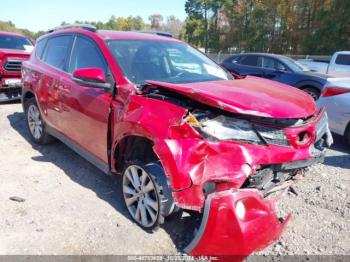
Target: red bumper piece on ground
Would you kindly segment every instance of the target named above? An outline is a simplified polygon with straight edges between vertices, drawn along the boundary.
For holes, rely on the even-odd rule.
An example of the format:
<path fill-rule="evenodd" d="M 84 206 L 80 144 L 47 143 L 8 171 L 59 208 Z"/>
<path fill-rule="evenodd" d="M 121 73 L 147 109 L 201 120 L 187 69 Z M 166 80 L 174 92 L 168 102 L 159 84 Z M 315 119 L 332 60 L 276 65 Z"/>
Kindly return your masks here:
<path fill-rule="evenodd" d="M 196 256 L 215 256 L 225 258 L 231 261 L 236 260 L 241 260 L 253 252 L 264 248 L 280 236 L 290 217 L 290 214 L 282 223 L 275 214 L 274 200 L 265 200 L 258 191 L 250 190 L 239 190 L 237 191 L 229 190 L 227 191 L 219 192 L 209 195 L 206 201 L 205 208 L 201 225 L 193 241 L 185 249 L 186 253 Z"/>

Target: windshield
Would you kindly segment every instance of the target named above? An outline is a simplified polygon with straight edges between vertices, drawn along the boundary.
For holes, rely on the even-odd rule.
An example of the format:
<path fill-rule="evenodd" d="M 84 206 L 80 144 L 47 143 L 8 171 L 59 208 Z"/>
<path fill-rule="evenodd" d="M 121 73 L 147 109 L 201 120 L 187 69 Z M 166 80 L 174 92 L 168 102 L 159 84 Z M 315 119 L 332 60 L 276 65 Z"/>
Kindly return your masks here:
<path fill-rule="evenodd" d="M 281 60 L 294 72 L 310 71 L 310 69 L 309 69 L 298 62 L 290 58 L 286 57 L 281 57 Z"/>
<path fill-rule="evenodd" d="M 6 35 L 0 35 L 0 49 L 10 49 L 21 50 L 31 52 L 33 48 L 33 44 L 27 39 L 25 37 Z"/>
<path fill-rule="evenodd" d="M 141 40 L 110 40 L 108 43 L 109 48 L 124 74 L 130 81 L 137 85 L 145 84 L 145 80 L 150 80 L 174 83 L 183 83 L 200 82 L 232 79 L 232 76 L 204 55 L 195 49 L 184 43 L 167 41 Z"/>

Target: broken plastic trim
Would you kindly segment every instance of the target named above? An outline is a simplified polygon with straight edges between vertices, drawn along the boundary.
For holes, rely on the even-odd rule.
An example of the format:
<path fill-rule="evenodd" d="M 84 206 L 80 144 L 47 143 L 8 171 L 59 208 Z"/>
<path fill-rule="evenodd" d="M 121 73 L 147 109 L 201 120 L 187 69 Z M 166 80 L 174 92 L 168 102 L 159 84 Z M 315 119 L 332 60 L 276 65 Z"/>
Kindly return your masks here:
<path fill-rule="evenodd" d="M 291 216 L 290 214 L 284 219 L 278 218 L 275 212 L 275 204 L 281 197 L 281 196 L 268 200 L 263 198 L 259 192 L 255 190 L 242 189 L 237 191 L 231 190 L 213 193 L 207 198 L 201 224 L 192 241 L 184 250 L 187 253 L 194 256 L 204 256 L 208 255 L 229 257 L 238 259 L 242 259 L 255 251 L 263 249 L 271 243 L 279 238 L 288 222 Z M 222 227 L 220 221 L 226 221 L 225 227 Z"/>
<path fill-rule="evenodd" d="M 190 254 L 193 249 L 197 246 L 201 239 L 203 235 L 208 222 L 209 215 L 210 211 L 211 202 L 211 198 L 208 198 L 205 203 L 204 211 L 201 224 L 194 238 L 187 247 L 185 247 L 184 251 L 188 254 Z"/>

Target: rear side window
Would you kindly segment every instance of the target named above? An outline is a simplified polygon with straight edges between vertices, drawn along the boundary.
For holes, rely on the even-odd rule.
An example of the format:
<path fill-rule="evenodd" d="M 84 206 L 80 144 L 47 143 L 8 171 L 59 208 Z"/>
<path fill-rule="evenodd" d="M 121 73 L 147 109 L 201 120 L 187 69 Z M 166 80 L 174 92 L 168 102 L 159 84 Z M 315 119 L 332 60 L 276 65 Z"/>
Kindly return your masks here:
<path fill-rule="evenodd" d="M 350 65 L 350 55 L 339 54 L 336 59 L 335 63 L 339 65 Z"/>
<path fill-rule="evenodd" d="M 246 56 L 241 59 L 240 58 L 239 64 L 245 65 L 248 66 L 252 66 L 257 67 L 258 65 L 258 56 L 252 55 L 248 55 L 250 56 Z"/>
<path fill-rule="evenodd" d="M 48 41 L 45 53 L 44 60 L 46 63 L 52 66 L 61 70 L 66 71 L 67 64 L 67 60 L 69 55 L 71 46 L 72 36 L 64 35 L 65 36 L 60 36 L 54 37 L 48 40 Z"/>
<path fill-rule="evenodd" d="M 75 70 L 83 68 L 95 67 L 100 68 L 104 71 L 106 75 L 108 75 L 107 64 L 102 54 L 94 42 L 86 38 L 77 36 L 76 40 L 74 45 L 70 64 L 69 73 L 73 73 Z"/>
<path fill-rule="evenodd" d="M 36 52 L 36 56 L 40 59 L 44 58 L 43 57 L 44 51 L 46 46 L 47 40 L 47 38 L 46 38 L 42 40 L 40 40 L 40 41 L 36 43 L 35 52 Z"/>

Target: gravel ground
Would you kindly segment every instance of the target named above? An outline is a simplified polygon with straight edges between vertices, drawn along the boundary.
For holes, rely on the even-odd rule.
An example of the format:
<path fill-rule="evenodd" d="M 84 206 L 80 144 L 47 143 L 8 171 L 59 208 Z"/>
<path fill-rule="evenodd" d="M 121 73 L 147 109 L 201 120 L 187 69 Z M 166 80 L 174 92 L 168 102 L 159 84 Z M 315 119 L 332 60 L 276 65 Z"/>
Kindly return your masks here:
<path fill-rule="evenodd" d="M 25 126 L 24 117 L 20 104 L 1 104 L 0 109 L 0 227 L 0 254 L 16 254 L 27 255 L 32 254 L 61 255 L 140 254 L 144 255 L 151 254 L 178 254 L 188 236 L 188 227 L 193 224 L 193 218 L 185 213 L 179 223 L 179 218 L 174 218 L 153 234 L 148 234 L 132 223 L 123 204 L 118 185 L 120 178 L 106 176 L 97 169 L 61 143 L 57 143 L 43 147 L 32 144 Z M 340 138 L 336 138 L 336 143 L 328 153 L 324 165 L 315 166 L 305 173 L 305 177 L 294 186 L 296 194 L 290 193 L 279 202 L 278 208 L 285 213 L 292 212 L 293 217 L 281 239 L 258 254 L 269 255 L 306 255 L 328 255 L 333 254 L 350 255 L 350 147 L 344 145 Z M 23 198 L 25 202 L 18 202 L 8 199 L 13 196 Z"/>

